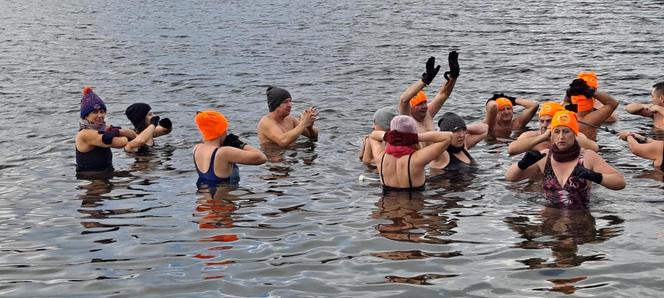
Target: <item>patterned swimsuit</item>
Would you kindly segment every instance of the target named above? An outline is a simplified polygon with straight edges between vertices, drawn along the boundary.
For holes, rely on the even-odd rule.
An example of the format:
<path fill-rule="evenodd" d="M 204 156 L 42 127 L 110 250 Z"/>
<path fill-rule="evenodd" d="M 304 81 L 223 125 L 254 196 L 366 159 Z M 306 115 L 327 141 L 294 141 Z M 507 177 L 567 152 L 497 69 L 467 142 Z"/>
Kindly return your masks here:
<path fill-rule="evenodd" d="M 543 187 L 547 201 L 547 207 L 574 209 L 588 209 L 590 194 L 591 184 L 589 181 L 570 175 L 570 176 L 563 186 L 560 185 L 551 165 L 551 154 L 548 154 L 544 170 Z M 577 166 L 583 166 L 583 153 L 581 153 L 578 159 Z"/>

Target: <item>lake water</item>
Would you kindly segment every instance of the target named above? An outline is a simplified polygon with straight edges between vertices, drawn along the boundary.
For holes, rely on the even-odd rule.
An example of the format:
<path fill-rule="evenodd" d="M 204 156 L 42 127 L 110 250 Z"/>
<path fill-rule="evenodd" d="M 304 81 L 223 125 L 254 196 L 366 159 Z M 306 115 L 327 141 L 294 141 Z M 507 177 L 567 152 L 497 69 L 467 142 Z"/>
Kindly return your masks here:
<path fill-rule="evenodd" d="M 611 127 L 652 134 L 650 120 L 626 114 L 623 106 L 632 101 L 648 101 L 651 85 L 662 80 L 664 18 L 661 1 L 367 1 L 64 1 L 0 0 L 0 295 L 4 297 L 49 296 L 173 297 L 240 296 L 372 296 L 523 297 L 565 294 L 607 297 L 654 297 L 663 292 L 664 175 L 628 151 L 625 143 L 604 132 L 599 133 L 602 156 L 625 175 L 628 187 L 618 192 L 594 187 L 591 212 L 557 212 L 545 209 L 538 183 L 507 183 L 503 177 L 507 166 L 520 157 L 508 157 L 505 143 L 482 142 L 470 152 L 479 162 L 479 171 L 461 177 L 432 177 L 422 195 L 383 195 L 375 175 L 359 163 L 357 153 L 360 136 L 370 131 L 373 112 L 382 106 L 395 105 L 401 92 L 421 75 L 426 57 L 437 56 L 445 69 L 447 51 L 460 51 L 461 77 L 443 111 L 455 111 L 471 122 L 483 118 L 483 102 L 497 91 L 538 100 L 559 100 L 578 71 L 597 71 L 601 88 L 620 100 L 620 120 Z M 294 97 L 294 114 L 313 104 L 319 108 L 320 141 L 313 143 L 302 140 L 292 149 L 269 152 L 270 160 L 264 166 L 241 166 L 241 187 L 212 193 L 197 190 L 191 150 L 200 137 L 192 119 L 196 111 L 208 108 L 219 110 L 229 118 L 232 131 L 256 146 L 255 126 L 267 109 L 264 91 L 271 84 L 287 88 Z M 77 130 L 80 94 L 83 85 L 92 85 L 109 107 L 109 123 L 130 126 L 123 113 L 128 104 L 139 101 L 151 104 L 155 112 L 174 120 L 174 133 L 157 140 L 156 150 L 144 157 L 114 151 L 115 176 L 109 180 L 88 180 L 75 178 L 74 136 Z M 443 80 L 442 73 L 427 90 L 431 98 Z"/>

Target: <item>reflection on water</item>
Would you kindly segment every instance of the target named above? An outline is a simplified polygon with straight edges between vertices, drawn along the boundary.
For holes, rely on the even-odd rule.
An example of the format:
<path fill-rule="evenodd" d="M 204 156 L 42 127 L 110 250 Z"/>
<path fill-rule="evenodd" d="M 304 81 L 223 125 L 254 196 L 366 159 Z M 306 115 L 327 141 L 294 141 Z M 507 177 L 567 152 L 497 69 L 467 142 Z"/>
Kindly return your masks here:
<path fill-rule="evenodd" d="M 224 277 L 223 272 L 227 267 L 235 263 L 233 260 L 225 259 L 222 252 L 232 249 L 234 246 L 226 244 L 239 240 L 238 235 L 230 232 L 230 228 L 234 227 L 233 213 L 240 207 L 234 202 L 241 198 L 233 193 L 237 186 L 228 186 L 204 187 L 198 189 L 198 198 L 194 216 L 199 217 L 198 222 L 199 229 L 204 230 L 215 230 L 213 235 L 204 237 L 200 239 L 201 242 L 224 243 L 223 245 L 215 245 L 207 248 L 207 253 L 197 253 L 193 257 L 200 260 L 204 260 L 203 278 L 207 280 L 212 279 L 219 279 Z"/>
<path fill-rule="evenodd" d="M 604 259 L 604 254 L 595 254 L 586 256 L 578 254 L 578 246 L 587 243 L 599 243 L 620 235 L 622 231 L 621 225 L 623 221 L 620 217 L 613 215 L 604 216 L 600 218 L 607 221 L 607 227 L 597 228 L 594 218 L 589 211 L 576 211 L 553 208 L 544 208 L 533 222 L 528 216 L 507 217 L 505 221 L 509 227 L 520 234 L 525 240 L 515 245 L 524 249 L 541 249 L 546 248 L 551 249 L 553 260 L 547 260 L 539 258 L 531 258 L 519 261 L 531 269 L 542 268 L 562 268 L 578 266 L 587 261 L 598 261 Z"/>
<path fill-rule="evenodd" d="M 621 235 L 623 230 L 623 219 L 614 215 L 608 215 L 600 217 L 605 226 L 598 228 L 594 217 L 589 211 L 577 210 L 567 210 L 547 207 L 543 209 L 536 216 L 526 215 L 505 218 L 504 222 L 513 230 L 519 233 L 524 240 L 514 246 L 524 249 L 551 249 L 552 259 L 532 258 L 517 260 L 527 266 L 525 269 L 558 268 L 566 268 L 580 266 L 585 262 L 592 261 L 604 261 L 606 255 L 601 253 L 586 255 L 579 254 L 579 246 L 589 243 L 597 244 Z M 573 293 L 578 289 L 587 287 L 574 286 L 575 282 L 586 280 L 589 276 L 579 276 L 568 279 L 548 279 L 554 284 L 552 288 L 539 290 L 554 291 L 569 294 Z"/>

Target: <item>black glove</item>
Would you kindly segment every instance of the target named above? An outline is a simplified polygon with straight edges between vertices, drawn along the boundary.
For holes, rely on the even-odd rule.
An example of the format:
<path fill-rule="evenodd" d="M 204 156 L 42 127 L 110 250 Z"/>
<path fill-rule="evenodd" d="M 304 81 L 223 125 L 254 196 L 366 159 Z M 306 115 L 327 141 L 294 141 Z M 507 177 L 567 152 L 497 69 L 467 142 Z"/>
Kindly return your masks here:
<path fill-rule="evenodd" d="M 450 69 L 450 71 L 445 72 L 444 75 L 445 79 L 449 81 L 449 79 L 448 75 L 455 79 L 458 78 L 458 77 L 460 73 L 460 69 L 458 61 L 458 53 L 455 51 L 453 51 L 448 54 L 448 61 Z"/>
<path fill-rule="evenodd" d="M 570 86 L 567 90 L 567 96 L 571 98 L 572 96 L 581 95 L 582 95 L 588 98 L 592 98 L 596 90 L 588 86 L 584 80 L 580 79 L 576 79 L 572 81 L 572 83 L 568 86 Z"/>
<path fill-rule="evenodd" d="M 158 123 L 159 125 L 167 129 L 167 130 L 171 130 L 172 126 L 172 123 L 169 118 L 165 118 L 158 121 Z"/>
<path fill-rule="evenodd" d="M 111 144 L 114 137 L 119 137 L 120 135 L 120 128 L 118 127 L 111 126 L 104 131 L 101 131 L 101 130 L 97 133 L 102 134 L 102 142 L 107 145 Z"/>
<path fill-rule="evenodd" d="M 600 173 L 595 172 L 582 166 L 583 165 L 579 165 L 572 171 L 572 176 L 591 181 L 596 183 L 601 184 L 601 183 L 603 179 L 603 175 Z"/>
<path fill-rule="evenodd" d="M 427 60 L 426 65 L 426 70 L 427 71 L 422 74 L 422 81 L 427 85 L 429 85 L 433 80 L 439 71 L 441 66 L 439 65 L 435 67 L 434 68 L 435 61 L 435 57 L 431 57 Z"/>
<path fill-rule="evenodd" d="M 576 104 L 569 104 L 564 106 L 565 110 L 571 111 L 576 113 L 578 110 L 578 105 Z"/>
<path fill-rule="evenodd" d="M 159 116 L 152 116 L 150 120 L 150 124 L 154 125 L 156 128 L 159 124 L 160 118 Z"/>
<path fill-rule="evenodd" d="M 222 145 L 223 146 L 229 146 L 234 147 L 239 149 L 243 149 L 246 144 L 246 143 L 240 140 L 239 137 L 231 133 L 226 136 Z"/>
<path fill-rule="evenodd" d="M 547 155 L 535 150 L 531 150 L 531 151 L 526 152 L 522 158 L 516 165 L 520 168 L 518 169 L 524 170 L 531 166 Z"/>

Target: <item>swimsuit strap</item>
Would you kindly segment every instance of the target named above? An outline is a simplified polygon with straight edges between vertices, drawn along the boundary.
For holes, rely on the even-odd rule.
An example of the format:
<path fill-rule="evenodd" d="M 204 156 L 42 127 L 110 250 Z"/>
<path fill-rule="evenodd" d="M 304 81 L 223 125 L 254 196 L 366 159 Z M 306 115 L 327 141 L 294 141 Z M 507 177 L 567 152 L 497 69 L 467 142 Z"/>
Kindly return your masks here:
<path fill-rule="evenodd" d="M 663 152 L 662 157 L 663 155 L 662 163 L 660 165 L 660 169 L 663 170 L 664 170 L 664 141 L 663 143 L 663 147 L 662 145 L 663 148 Z"/>
<path fill-rule="evenodd" d="M 408 172 L 409 186 L 411 190 L 413 187 L 411 179 L 410 166 L 410 164 L 412 156 L 413 153 L 411 153 L 410 155 L 409 153 L 408 166 Z"/>
<path fill-rule="evenodd" d="M 194 164 L 197 171 L 197 172 L 201 172 L 200 171 L 197 165 L 195 157 L 196 150 L 198 149 L 198 145 L 197 144 L 194 148 L 193 155 Z"/>
<path fill-rule="evenodd" d="M 386 154 L 387 153 L 383 153 L 382 158 L 381 156 L 380 173 L 381 184 L 384 185 L 385 185 L 383 175 L 383 170 L 384 172 L 383 165 L 383 161 Z"/>
<path fill-rule="evenodd" d="M 208 171 L 205 173 L 210 173 L 210 169 L 212 169 L 212 173 L 213 173 L 215 177 L 217 175 L 214 172 L 214 164 L 215 158 L 217 151 L 220 147 L 216 147 L 218 148 L 215 148 L 211 156 L 211 158 Z"/>

